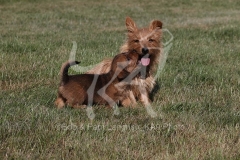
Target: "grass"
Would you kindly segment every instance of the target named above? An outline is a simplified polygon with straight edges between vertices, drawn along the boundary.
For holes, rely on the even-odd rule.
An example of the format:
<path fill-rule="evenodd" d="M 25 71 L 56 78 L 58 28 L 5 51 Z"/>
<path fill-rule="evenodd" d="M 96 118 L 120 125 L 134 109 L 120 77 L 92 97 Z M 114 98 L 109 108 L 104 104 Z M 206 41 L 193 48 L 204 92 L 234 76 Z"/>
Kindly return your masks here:
<path fill-rule="evenodd" d="M 0 7 L 1 14 L 0 21 L 0 60 L 0 159 L 7 159 L 240 159 L 240 127 L 240 109 L 239 105 L 240 97 L 240 65 L 239 14 L 240 4 L 237 0 L 229 1 L 215 1 L 197 2 L 185 0 L 177 1 L 118 1 L 71 1 L 25 0 L 21 1 L 15 0 L 8 1 L 0 0 Z M 85 110 L 66 108 L 59 110 L 55 108 L 53 104 L 56 94 L 59 81 L 59 71 L 62 63 L 68 59 L 74 40 L 77 44 L 76 60 L 81 60 L 83 66 L 94 65 L 106 57 L 111 57 L 119 52 L 119 48 L 125 39 L 125 16 L 131 16 L 139 26 L 147 26 L 152 19 L 158 19 L 162 21 L 165 29 L 169 30 L 174 37 L 164 69 L 158 78 L 159 89 L 154 96 L 153 107 L 163 117 L 150 118 L 142 106 L 136 109 L 120 108 L 120 116 L 113 116 L 111 111 L 96 106 L 94 110 L 97 117 L 92 121 L 88 120 Z M 167 41 L 169 35 L 165 35 L 162 40 Z"/>

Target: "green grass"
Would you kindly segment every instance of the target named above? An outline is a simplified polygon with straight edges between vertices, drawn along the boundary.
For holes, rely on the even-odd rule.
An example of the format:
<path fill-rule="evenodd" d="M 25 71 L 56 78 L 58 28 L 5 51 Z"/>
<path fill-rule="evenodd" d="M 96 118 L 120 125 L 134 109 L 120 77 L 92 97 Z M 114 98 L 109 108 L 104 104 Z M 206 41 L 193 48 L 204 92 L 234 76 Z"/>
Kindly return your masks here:
<path fill-rule="evenodd" d="M 0 5 L 0 90 L 0 159 L 217 159 L 240 159 L 240 108 L 239 104 L 240 100 L 240 31 L 239 24 L 240 4 L 238 0 L 228 1 L 203 1 L 195 2 L 186 0 L 176 1 L 121 1 L 117 2 L 107 1 L 55 1 L 43 0 L 39 1 L 29 0 L 13 0 L 9 1 L 1 0 Z M 142 106 L 135 109 L 120 108 L 120 116 L 113 116 L 112 111 L 99 107 L 95 107 L 96 118 L 91 122 L 88 118 L 85 110 L 66 108 L 59 110 L 54 107 L 53 103 L 55 99 L 59 80 L 59 71 L 62 63 L 68 60 L 74 40 L 77 44 L 77 52 L 76 59 L 81 60 L 83 66 L 94 65 L 106 57 L 111 57 L 119 52 L 119 48 L 125 39 L 125 16 L 131 16 L 140 27 L 147 26 L 151 20 L 158 19 L 162 21 L 165 29 L 169 30 L 174 37 L 167 61 L 163 71 L 158 78 L 159 89 L 153 97 L 153 108 L 163 117 L 150 118 Z M 167 41 L 168 37 L 163 35 L 163 40 Z"/>

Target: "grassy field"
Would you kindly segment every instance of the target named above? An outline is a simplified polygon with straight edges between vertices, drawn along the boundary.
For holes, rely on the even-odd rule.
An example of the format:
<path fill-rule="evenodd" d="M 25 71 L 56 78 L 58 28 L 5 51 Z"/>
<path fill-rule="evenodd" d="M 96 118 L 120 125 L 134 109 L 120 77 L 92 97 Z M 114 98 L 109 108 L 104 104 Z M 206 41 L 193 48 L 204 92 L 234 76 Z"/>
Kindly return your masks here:
<path fill-rule="evenodd" d="M 144 1 L 112 1 L 74 0 L 68 1 L 58 0 L 21 0 L 0 0 L 0 124 L 0 159 L 178 159 L 240 159 L 240 67 L 240 2 L 236 0 L 229 1 L 221 0 L 196 2 L 185 0 L 167 2 L 162 0 Z M 164 69 L 158 77 L 159 89 L 154 96 L 153 107 L 161 117 L 151 118 L 140 104 L 137 109 L 120 108 L 120 116 L 113 116 L 112 111 L 96 106 L 94 110 L 96 116 L 93 122 L 89 120 L 84 109 L 76 109 L 66 108 L 59 110 L 54 107 L 53 103 L 55 99 L 59 80 L 59 71 L 62 63 L 69 59 L 74 40 L 77 44 L 76 60 L 81 60 L 83 66 L 94 65 L 106 57 L 111 57 L 119 52 L 119 48 L 125 39 L 125 16 L 131 16 L 140 27 L 148 26 L 151 20 L 158 19 L 164 23 L 164 29 L 168 29 L 174 37 Z M 163 42 L 167 41 L 168 37 L 163 35 Z M 76 74 L 72 69 L 71 73 Z"/>

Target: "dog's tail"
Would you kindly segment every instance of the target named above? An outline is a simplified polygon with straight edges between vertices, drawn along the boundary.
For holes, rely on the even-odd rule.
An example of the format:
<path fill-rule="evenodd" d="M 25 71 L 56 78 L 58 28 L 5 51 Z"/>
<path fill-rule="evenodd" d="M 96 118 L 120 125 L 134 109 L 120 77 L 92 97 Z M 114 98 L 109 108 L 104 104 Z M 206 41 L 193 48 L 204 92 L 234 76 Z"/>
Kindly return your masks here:
<path fill-rule="evenodd" d="M 77 61 L 68 61 L 64 63 L 63 64 L 61 68 L 60 75 L 61 73 L 61 79 L 60 77 L 61 81 L 61 85 L 63 85 L 67 83 L 69 79 L 68 71 L 69 67 L 72 67 L 70 66 L 75 65 L 81 63 Z"/>

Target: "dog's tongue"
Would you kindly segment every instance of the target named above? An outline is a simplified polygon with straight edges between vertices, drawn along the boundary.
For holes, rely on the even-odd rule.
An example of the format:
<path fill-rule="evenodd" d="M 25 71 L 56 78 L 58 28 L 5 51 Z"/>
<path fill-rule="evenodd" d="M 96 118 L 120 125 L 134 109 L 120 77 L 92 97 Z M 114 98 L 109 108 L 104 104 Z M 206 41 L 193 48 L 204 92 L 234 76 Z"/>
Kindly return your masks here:
<path fill-rule="evenodd" d="M 143 66 L 148 66 L 150 62 L 150 58 L 141 58 L 141 62 Z"/>

